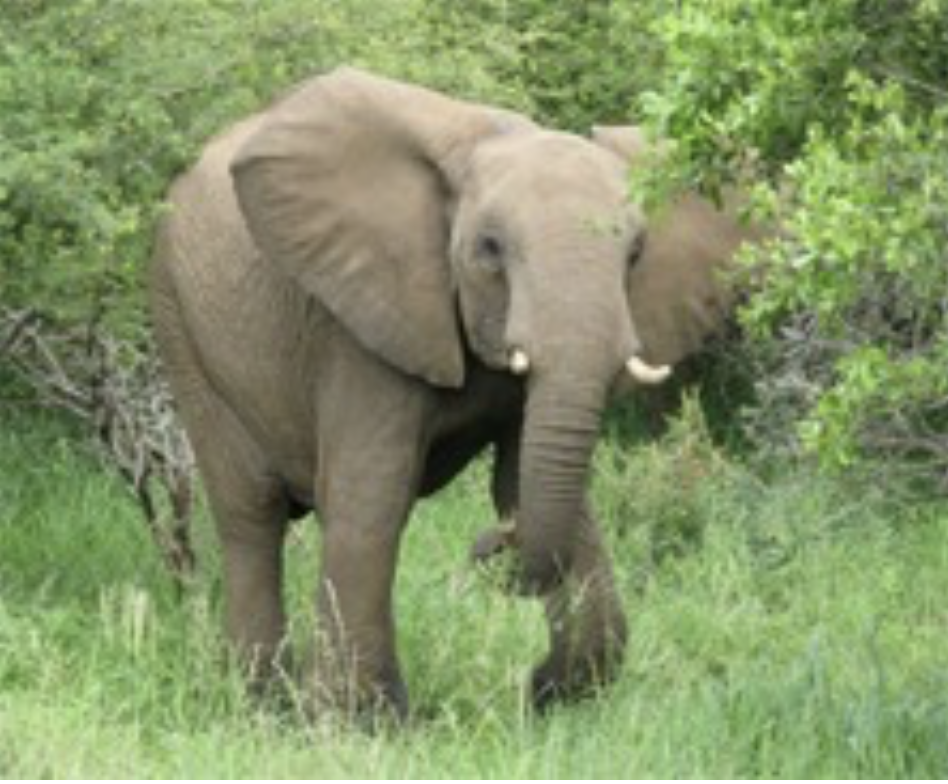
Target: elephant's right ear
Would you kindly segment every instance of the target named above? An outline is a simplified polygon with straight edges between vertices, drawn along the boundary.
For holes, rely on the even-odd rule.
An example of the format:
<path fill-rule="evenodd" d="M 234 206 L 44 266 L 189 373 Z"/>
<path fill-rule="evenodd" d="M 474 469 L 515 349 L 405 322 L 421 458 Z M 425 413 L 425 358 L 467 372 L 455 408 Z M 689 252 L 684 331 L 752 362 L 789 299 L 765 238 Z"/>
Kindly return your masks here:
<path fill-rule="evenodd" d="M 441 386 L 460 386 L 464 377 L 463 354 L 449 277 L 447 201 L 462 174 L 471 151 L 482 138 L 503 130 L 488 109 L 351 69 L 342 69 L 309 81 L 269 110 L 260 130 L 242 147 L 231 167 L 241 208 L 258 248 L 325 305 L 359 342 L 396 367 Z"/>

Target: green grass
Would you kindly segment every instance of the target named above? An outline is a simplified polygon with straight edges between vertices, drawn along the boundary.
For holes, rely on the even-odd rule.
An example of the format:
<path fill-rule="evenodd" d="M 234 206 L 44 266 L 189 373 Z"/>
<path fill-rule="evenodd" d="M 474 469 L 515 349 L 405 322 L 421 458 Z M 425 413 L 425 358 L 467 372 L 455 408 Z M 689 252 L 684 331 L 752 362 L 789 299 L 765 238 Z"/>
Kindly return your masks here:
<path fill-rule="evenodd" d="M 767 483 L 717 455 L 700 437 L 681 430 L 663 445 L 627 451 L 602 449 L 595 496 L 609 530 L 631 621 L 629 657 L 620 681 L 600 698 L 535 717 L 524 709 L 522 683 L 546 642 L 538 604 L 503 596 L 466 566 L 466 547 L 491 516 L 478 471 L 418 510 L 406 539 L 398 590 L 402 657 L 417 716 L 405 729 L 367 733 L 328 719 L 309 723 L 248 701 L 227 661 L 219 630 L 219 578 L 206 519 L 201 518 L 201 574 L 187 597 L 178 600 L 122 487 L 76 450 L 63 427 L 43 419 L 0 419 L 0 776 L 11 778 L 476 778 L 789 777 L 940 778 L 948 773 L 948 507 L 934 503 L 901 507 L 887 489 L 793 471 Z M 294 536 L 289 579 L 297 639 L 304 640 L 312 623 L 309 607 L 318 545 L 314 524 Z"/>

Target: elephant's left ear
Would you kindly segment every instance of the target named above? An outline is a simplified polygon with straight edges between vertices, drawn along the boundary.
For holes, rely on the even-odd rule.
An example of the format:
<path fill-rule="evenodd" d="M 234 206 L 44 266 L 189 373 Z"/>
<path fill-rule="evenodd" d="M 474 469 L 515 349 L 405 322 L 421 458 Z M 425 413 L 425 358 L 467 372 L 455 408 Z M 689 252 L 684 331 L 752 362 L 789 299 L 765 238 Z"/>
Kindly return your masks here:
<path fill-rule="evenodd" d="M 449 234 L 447 205 L 474 148 L 482 138 L 504 130 L 489 109 L 352 69 L 341 69 L 307 82 L 264 114 L 261 129 L 242 147 L 231 167 L 240 206 L 252 234 L 263 255 L 324 304 L 361 344 L 397 368 L 441 386 L 460 386 L 464 376 L 463 355 L 447 262 Z"/>
<path fill-rule="evenodd" d="M 643 358 L 654 364 L 674 364 L 699 350 L 708 339 L 724 327 L 733 307 L 734 296 L 721 275 L 743 242 L 760 238 L 760 233 L 742 224 L 731 205 L 718 206 L 694 194 L 684 194 L 649 217 L 644 252 L 628 277 L 629 299 L 632 318 L 643 346 Z M 669 141 L 650 141 L 638 126 L 600 126 L 593 129 L 592 140 L 626 160 L 630 167 L 660 163 L 668 148 Z"/>

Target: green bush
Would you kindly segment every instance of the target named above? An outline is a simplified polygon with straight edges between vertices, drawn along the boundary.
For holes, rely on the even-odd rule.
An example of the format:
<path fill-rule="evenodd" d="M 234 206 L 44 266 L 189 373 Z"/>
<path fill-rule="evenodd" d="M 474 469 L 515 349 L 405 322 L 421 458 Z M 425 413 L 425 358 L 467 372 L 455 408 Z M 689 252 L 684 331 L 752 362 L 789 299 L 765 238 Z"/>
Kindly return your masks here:
<path fill-rule="evenodd" d="M 97 310 L 117 323 L 136 321 L 138 272 L 148 251 L 150 230 L 169 177 L 189 159 L 199 140 L 220 126 L 228 117 L 257 103 L 287 67 L 269 43 L 281 30 L 291 43 L 303 35 L 285 13 L 255 11 L 249 3 L 178 0 L 155 2 L 81 0 L 73 3 L 37 2 L 5 5 L 0 30 L 0 118 L 0 251 L 4 304 L 32 307 L 55 319 L 85 321 Z"/>
<path fill-rule="evenodd" d="M 686 3 L 679 14 L 665 14 L 654 26 L 665 51 L 664 71 L 657 89 L 640 97 L 640 107 L 657 129 L 678 141 L 674 162 L 677 178 L 713 192 L 734 179 L 753 189 L 757 214 L 781 226 L 781 239 L 746 257 L 747 280 L 758 282 L 741 320 L 761 347 L 760 405 L 755 420 L 767 446 L 777 446 L 791 435 L 829 466 L 848 467 L 879 455 L 898 455 L 930 475 L 948 477 L 948 262 L 948 91 L 948 3 L 940 0 L 893 2 L 889 0 L 796 0 L 779 4 L 764 0 L 722 0 L 712 3 Z"/>
<path fill-rule="evenodd" d="M 586 133 L 593 124 L 628 122 L 634 96 L 654 83 L 662 56 L 657 42 L 648 29 L 666 5 L 660 0 L 642 0 L 633 4 L 616 0 L 523 0 L 514 4 L 505 0 L 422 0 L 423 18 L 431 31 L 430 41 L 434 47 L 475 48 L 474 59 L 498 82 L 512 88 L 522 100 L 518 103 L 538 121 L 563 129 Z"/>

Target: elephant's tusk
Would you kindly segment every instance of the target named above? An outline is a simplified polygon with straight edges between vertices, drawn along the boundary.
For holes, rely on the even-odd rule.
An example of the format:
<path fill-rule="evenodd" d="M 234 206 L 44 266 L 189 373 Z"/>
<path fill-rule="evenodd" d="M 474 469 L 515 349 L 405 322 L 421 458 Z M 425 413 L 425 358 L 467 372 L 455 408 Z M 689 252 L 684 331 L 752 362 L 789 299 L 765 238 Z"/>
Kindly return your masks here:
<path fill-rule="evenodd" d="M 516 375 L 524 375 L 529 371 L 530 365 L 530 360 L 526 353 L 521 349 L 514 349 L 510 355 L 509 366 L 512 373 Z"/>
<path fill-rule="evenodd" d="M 626 368 L 634 380 L 641 384 L 648 385 L 656 385 L 665 381 L 672 373 L 671 367 L 667 365 L 655 366 L 650 365 L 636 355 L 632 355 L 628 360 L 626 364 Z"/>

